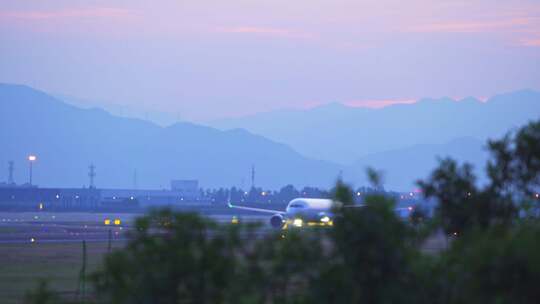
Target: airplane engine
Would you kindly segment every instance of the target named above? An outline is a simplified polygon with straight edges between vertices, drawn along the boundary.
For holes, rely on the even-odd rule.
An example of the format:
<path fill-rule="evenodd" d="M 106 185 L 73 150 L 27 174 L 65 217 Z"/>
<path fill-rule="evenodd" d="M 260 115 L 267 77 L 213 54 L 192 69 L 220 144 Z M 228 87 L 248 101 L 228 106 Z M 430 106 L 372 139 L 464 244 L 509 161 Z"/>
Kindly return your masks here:
<path fill-rule="evenodd" d="M 270 223 L 273 228 L 282 228 L 285 223 L 285 221 L 284 217 L 280 214 L 274 214 L 270 219 Z"/>

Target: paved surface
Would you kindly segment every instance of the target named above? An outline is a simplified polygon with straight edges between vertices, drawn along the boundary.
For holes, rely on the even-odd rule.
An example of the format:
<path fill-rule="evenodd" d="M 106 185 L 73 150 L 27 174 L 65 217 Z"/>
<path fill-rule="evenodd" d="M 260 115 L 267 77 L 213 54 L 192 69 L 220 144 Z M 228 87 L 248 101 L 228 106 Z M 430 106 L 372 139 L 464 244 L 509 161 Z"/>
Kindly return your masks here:
<path fill-rule="evenodd" d="M 0 244 L 21 243 L 32 243 L 36 242 L 45 243 L 60 243 L 79 242 L 83 240 L 90 242 L 99 242 L 108 241 L 110 232 L 112 241 L 119 241 L 126 240 L 136 218 L 143 214 L 115 213 L 57 213 L 35 212 L 12 213 L 4 212 L 0 212 Z M 259 216 L 245 215 L 237 217 L 241 221 L 258 221 L 267 225 L 269 216 Z M 221 223 L 230 223 L 234 215 L 210 215 L 209 218 Z M 115 225 L 115 220 L 119 220 L 120 222 Z M 108 225 L 104 221 L 109 220 Z"/>

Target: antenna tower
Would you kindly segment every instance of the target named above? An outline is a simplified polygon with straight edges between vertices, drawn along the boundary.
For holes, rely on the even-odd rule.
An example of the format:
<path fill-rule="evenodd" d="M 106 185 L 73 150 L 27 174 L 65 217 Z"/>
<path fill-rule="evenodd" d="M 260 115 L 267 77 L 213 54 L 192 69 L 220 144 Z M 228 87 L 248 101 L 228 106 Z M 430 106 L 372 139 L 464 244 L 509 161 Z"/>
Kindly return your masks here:
<path fill-rule="evenodd" d="M 95 171 L 95 167 L 92 163 L 89 167 L 89 172 L 88 174 L 90 182 L 89 184 L 89 188 L 95 188 L 94 181 L 96 175 Z"/>
<path fill-rule="evenodd" d="M 13 161 L 9 161 L 8 164 L 8 184 L 14 184 L 14 179 L 13 175 L 14 171 L 14 163 Z"/>
<path fill-rule="evenodd" d="M 251 172 L 251 184 L 252 188 L 255 188 L 255 167 L 256 166 L 252 165 Z"/>

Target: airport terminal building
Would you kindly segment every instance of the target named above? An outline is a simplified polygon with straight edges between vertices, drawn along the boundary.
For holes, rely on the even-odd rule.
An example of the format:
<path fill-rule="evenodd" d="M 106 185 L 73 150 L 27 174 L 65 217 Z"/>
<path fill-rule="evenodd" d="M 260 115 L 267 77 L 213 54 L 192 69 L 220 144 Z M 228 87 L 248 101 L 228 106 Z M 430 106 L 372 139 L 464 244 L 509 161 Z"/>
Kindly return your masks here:
<path fill-rule="evenodd" d="M 199 186 L 197 180 L 173 180 L 171 184 L 171 189 L 153 190 L 131 189 L 111 189 L 87 188 L 42 188 L 30 185 L 0 184 L 0 210 L 110 210 L 114 209 L 133 210 L 150 207 L 187 205 L 188 204 L 199 203 Z"/>

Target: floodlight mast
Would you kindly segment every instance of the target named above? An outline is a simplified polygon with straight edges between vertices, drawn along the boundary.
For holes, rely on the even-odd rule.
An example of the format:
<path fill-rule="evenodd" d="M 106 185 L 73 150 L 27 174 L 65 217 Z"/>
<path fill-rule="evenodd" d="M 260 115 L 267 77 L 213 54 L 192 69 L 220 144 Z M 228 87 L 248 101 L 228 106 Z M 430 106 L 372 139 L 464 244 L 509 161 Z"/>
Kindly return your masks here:
<path fill-rule="evenodd" d="M 33 174 L 33 161 L 34 163 L 37 159 L 38 158 L 34 155 L 30 155 L 28 156 L 29 166 L 29 185 L 32 186 Z"/>

